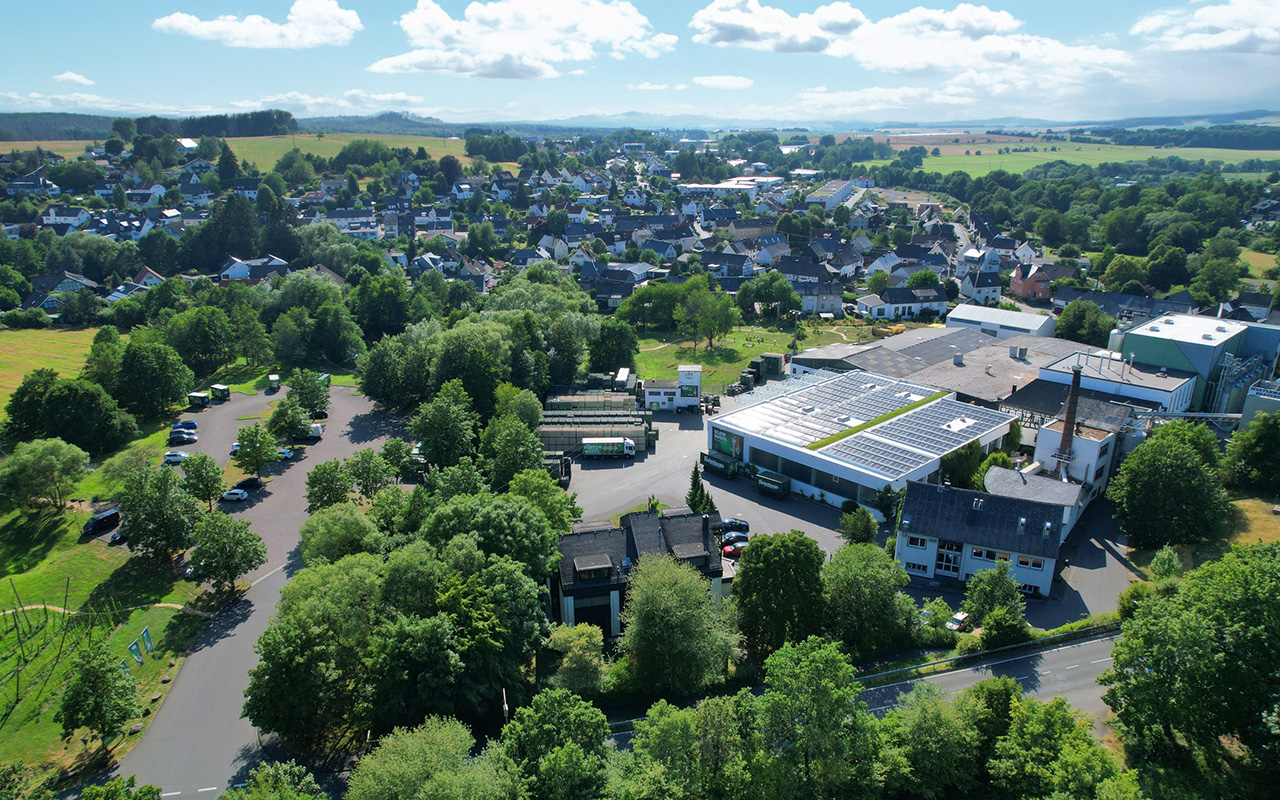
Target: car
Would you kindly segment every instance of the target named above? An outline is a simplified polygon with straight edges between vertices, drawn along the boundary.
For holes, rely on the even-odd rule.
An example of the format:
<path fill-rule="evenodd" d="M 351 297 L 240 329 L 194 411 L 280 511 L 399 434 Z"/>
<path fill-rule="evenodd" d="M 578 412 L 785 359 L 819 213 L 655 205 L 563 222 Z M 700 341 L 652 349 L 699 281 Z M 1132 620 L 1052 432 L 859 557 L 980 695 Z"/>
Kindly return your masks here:
<path fill-rule="evenodd" d="M 120 522 L 121 516 L 119 509 L 110 509 L 101 512 L 93 516 L 84 524 L 83 531 L 84 535 L 94 535 L 101 531 L 109 530 L 118 526 Z"/>
<path fill-rule="evenodd" d="M 740 556 L 747 546 L 747 541 L 743 541 L 733 542 L 722 547 L 723 556 L 736 559 Z"/>
<path fill-rule="evenodd" d="M 163 459 L 163 463 L 171 465 L 181 464 L 190 457 L 190 453 L 180 450 L 172 450 L 165 453 Z"/>
<path fill-rule="evenodd" d="M 945 625 L 946 629 L 953 631 L 960 631 L 968 629 L 969 613 L 961 611 L 952 616 Z"/>
<path fill-rule="evenodd" d="M 322 410 L 316 410 L 311 412 L 311 418 L 314 420 L 322 420 L 328 418 L 328 414 L 327 410 L 320 409 Z"/>
<path fill-rule="evenodd" d="M 294 450 L 287 448 L 281 448 L 276 451 L 278 457 L 283 460 L 291 460 L 294 456 Z"/>
<path fill-rule="evenodd" d="M 197 431 L 199 426 L 197 421 L 191 420 L 175 422 L 172 427 L 175 430 L 182 430 Z"/>
<path fill-rule="evenodd" d="M 235 484 L 232 488 L 236 490 L 255 490 L 263 487 L 263 483 L 261 479 L 255 476 L 251 476 L 242 479 Z"/>
<path fill-rule="evenodd" d="M 723 535 L 720 540 L 720 545 L 723 547 L 731 544 L 748 541 L 748 535 L 741 532 L 731 532 Z"/>
<path fill-rule="evenodd" d="M 111 536 L 109 540 L 109 545 L 118 545 L 127 542 L 127 536 L 122 530 L 116 530 Z"/>
<path fill-rule="evenodd" d="M 238 441 L 233 443 L 230 452 L 231 455 L 236 455 L 240 448 L 240 444 Z"/>
<path fill-rule="evenodd" d="M 725 518 L 721 520 L 721 530 L 725 532 L 749 532 L 750 527 L 748 522 L 739 518 Z"/>
<path fill-rule="evenodd" d="M 169 446 L 192 444 L 198 442 L 198 435 L 184 431 L 183 433 L 176 432 L 170 435 L 168 439 Z"/>
<path fill-rule="evenodd" d="M 247 501 L 249 496 L 247 491 L 243 489 L 234 488 L 223 492 L 220 500 L 234 502 Z"/>

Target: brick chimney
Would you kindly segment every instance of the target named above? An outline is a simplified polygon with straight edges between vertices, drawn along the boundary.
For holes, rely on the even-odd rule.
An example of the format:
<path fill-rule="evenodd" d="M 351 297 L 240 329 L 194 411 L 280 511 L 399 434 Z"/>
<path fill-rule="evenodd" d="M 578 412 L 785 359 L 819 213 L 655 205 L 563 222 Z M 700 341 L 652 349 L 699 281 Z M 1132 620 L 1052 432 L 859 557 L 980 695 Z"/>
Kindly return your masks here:
<path fill-rule="evenodd" d="M 1066 465 L 1070 462 L 1072 446 L 1076 425 L 1078 398 L 1082 373 L 1082 367 L 1078 364 L 1072 366 L 1072 380 L 1067 401 L 1060 444 L 1056 454 L 1057 464 L 1055 472 L 1059 477 L 1064 477 L 1066 473 Z"/>

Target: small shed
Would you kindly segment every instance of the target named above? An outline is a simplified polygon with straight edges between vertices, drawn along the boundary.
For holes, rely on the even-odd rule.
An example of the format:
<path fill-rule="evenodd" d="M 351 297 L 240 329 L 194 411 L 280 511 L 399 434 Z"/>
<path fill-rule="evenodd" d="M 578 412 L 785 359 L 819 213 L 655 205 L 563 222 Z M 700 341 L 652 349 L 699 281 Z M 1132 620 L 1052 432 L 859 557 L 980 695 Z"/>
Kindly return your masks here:
<path fill-rule="evenodd" d="M 228 386 L 221 384 L 212 384 L 210 387 L 210 392 L 213 399 L 219 401 L 226 401 L 230 399 L 230 390 Z"/>
<path fill-rule="evenodd" d="M 190 408 L 203 408 L 208 406 L 210 402 L 210 397 L 208 393 L 204 392 L 192 392 L 187 395 Z"/>
<path fill-rule="evenodd" d="M 269 388 L 273 390 L 278 390 L 280 387 L 280 374 L 272 373 L 267 376 L 269 384 Z"/>

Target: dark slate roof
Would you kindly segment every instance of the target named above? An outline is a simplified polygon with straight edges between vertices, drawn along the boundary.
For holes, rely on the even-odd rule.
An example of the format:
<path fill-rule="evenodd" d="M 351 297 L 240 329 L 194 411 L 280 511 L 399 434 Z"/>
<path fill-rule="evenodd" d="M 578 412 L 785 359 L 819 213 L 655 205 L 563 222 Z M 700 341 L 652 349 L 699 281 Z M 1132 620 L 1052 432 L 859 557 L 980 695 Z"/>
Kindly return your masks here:
<path fill-rule="evenodd" d="M 963 281 L 977 288 L 988 288 L 1002 285 L 999 273 L 993 272 L 977 272 L 969 271 Z"/>
<path fill-rule="evenodd" d="M 678 558 L 694 558 L 707 555 L 707 565 L 699 568 L 705 575 L 718 576 L 722 573 L 721 552 L 712 533 L 704 529 L 702 515 L 695 514 L 686 507 L 676 507 L 660 512 L 636 512 L 622 516 L 619 528 L 607 522 L 583 523 L 575 525 L 572 533 L 561 536 L 559 542 L 560 559 L 559 574 L 561 585 L 567 590 L 609 586 L 625 582 L 627 571 L 643 556 L 651 554 L 674 554 Z M 610 571 L 606 577 L 584 581 L 577 581 L 577 569 L 603 568 L 607 565 Z"/>
<path fill-rule="evenodd" d="M 1082 387 L 1078 400 L 1077 417 L 1079 422 L 1099 429 L 1118 431 L 1133 409 L 1155 409 L 1158 403 L 1127 399 L 1124 403 L 1117 402 L 1115 396 Z M 1057 383 L 1041 379 L 1036 379 L 1011 394 L 1002 401 L 1001 406 L 1055 418 L 1062 416 L 1070 389 L 1069 384 Z"/>
<path fill-rule="evenodd" d="M 792 281 L 791 285 L 800 296 L 809 296 L 842 295 L 844 285 L 835 281 Z"/>
<path fill-rule="evenodd" d="M 1058 559 L 1063 517 L 1063 506 L 913 481 L 908 483 L 899 528 L 903 532 L 1003 551 L 1051 559 Z M 1045 523 L 1049 523 L 1049 534 L 1044 535 Z M 1026 521 L 1019 534 L 1020 518 Z"/>
<path fill-rule="evenodd" d="M 832 274 L 826 266 L 818 263 L 808 257 L 780 256 L 775 265 L 777 271 L 786 275 L 793 275 L 801 277 L 813 278 L 822 281 L 829 280 Z"/>
<path fill-rule="evenodd" d="M 34 277 L 31 281 L 33 291 L 39 293 L 48 293 L 65 280 L 71 280 L 88 289 L 96 289 L 100 285 L 96 282 L 86 278 L 82 275 L 68 271 L 62 271 Z"/>
<path fill-rule="evenodd" d="M 1193 313 L 1195 308 L 1194 302 L 1181 301 L 1174 296 L 1162 299 L 1111 292 L 1082 290 L 1068 287 L 1064 287 L 1055 292 L 1054 298 L 1056 302 L 1069 303 L 1077 299 L 1094 302 L 1108 315 L 1114 317 L 1135 317 L 1152 318 L 1166 314 L 1184 313 L 1189 314 Z"/>

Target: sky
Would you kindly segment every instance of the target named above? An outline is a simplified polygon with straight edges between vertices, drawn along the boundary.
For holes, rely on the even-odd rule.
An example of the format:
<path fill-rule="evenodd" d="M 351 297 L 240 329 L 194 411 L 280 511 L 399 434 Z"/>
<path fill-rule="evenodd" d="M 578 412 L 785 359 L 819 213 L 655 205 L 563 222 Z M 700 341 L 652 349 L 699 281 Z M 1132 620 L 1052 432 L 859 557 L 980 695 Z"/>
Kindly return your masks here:
<path fill-rule="evenodd" d="M 235 0 L 132 0 L 112 5 L 66 0 L 53 17 L 41 3 L 18 2 L 5 9 L 7 38 L 0 50 L 0 110 L 179 115 L 280 108 L 305 116 L 403 111 L 454 121 L 545 120 L 632 112 L 752 121 L 760 125 L 851 120 L 937 122 L 1015 117 L 1070 121 L 1225 112 L 1280 107 L 1280 0 L 998 0 L 988 5 L 923 0 L 923 4 L 869 0 Z"/>

